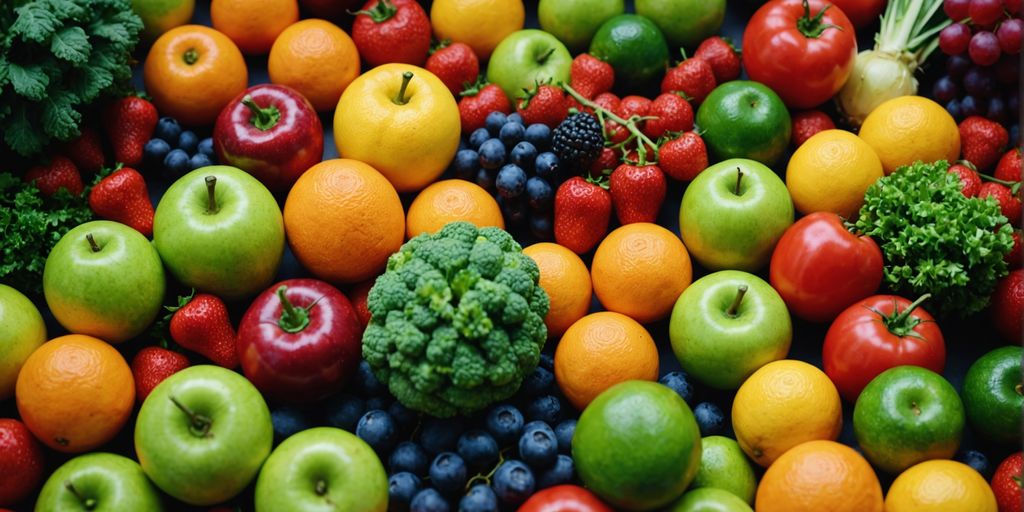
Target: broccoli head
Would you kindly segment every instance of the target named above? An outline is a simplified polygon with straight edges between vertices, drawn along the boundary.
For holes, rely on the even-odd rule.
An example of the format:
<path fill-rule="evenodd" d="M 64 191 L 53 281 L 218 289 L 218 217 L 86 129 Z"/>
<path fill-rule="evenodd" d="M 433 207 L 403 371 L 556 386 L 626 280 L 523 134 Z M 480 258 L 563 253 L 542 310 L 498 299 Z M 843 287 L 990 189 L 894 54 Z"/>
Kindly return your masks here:
<path fill-rule="evenodd" d="M 539 285 L 539 269 L 533 260 L 522 253 L 521 247 L 506 231 L 492 227 L 479 228 L 467 222 L 451 222 L 434 234 L 422 234 L 408 241 L 389 258 L 385 273 L 379 277 L 368 294 L 368 308 L 373 318 L 363 334 L 363 355 L 378 378 L 404 406 L 441 417 L 470 413 L 515 394 L 524 379 L 536 366 L 548 333 L 543 320 L 549 309 L 549 297 Z"/>

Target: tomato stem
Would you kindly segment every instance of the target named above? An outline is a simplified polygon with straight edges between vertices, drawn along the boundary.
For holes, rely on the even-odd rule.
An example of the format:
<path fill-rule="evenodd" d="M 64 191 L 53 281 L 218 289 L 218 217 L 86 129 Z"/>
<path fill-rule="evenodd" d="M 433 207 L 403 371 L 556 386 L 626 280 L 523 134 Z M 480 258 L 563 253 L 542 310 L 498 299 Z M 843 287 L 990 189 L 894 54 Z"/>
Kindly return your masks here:
<path fill-rule="evenodd" d="M 86 238 L 91 248 L 92 252 L 100 252 L 101 248 L 96 242 L 92 233 L 87 233 Z"/>
<path fill-rule="evenodd" d="M 409 101 L 405 96 L 406 91 L 409 83 L 413 77 L 413 73 L 409 71 L 403 72 L 402 78 L 403 80 L 399 91 L 396 97 L 393 102 L 399 105 L 404 105 Z"/>
<path fill-rule="evenodd" d="M 737 286 L 737 293 L 734 300 L 730 306 L 725 313 L 731 318 L 735 318 L 737 316 L 737 312 L 745 295 L 748 290 L 748 286 L 744 284 Z"/>
<path fill-rule="evenodd" d="M 258 105 L 250 95 L 245 95 L 241 101 L 242 104 L 249 108 L 252 115 L 250 119 L 250 123 L 260 130 L 265 131 L 270 129 L 277 125 L 281 116 L 280 110 L 275 106 L 271 105 L 265 108 Z"/>
<path fill-rule="evenodd" d="M 217 180 L 215 176 L 207 176 L 205 179 L 208 195 L 208 207 L 206 213 L 209 214 L 215 214 L 218 210 L 215 193 L 215 188 Z"/>
<path fill-rule="evenodd" d="M 913 329 L 922 322 L 921 320 L 911 315 L 920 305 L 931 297 L 931 294 L 924 294 L 901 311 L 894 302 L 893 314 L 889 315 L 885 315 L 875 311 L 882 315 L 884 324 L 891 333 L 899 337 L 910 336 L 915 336 L 920 337 Z"/>
<path fill-rule="evenodd" d="M 842 31 L 842 27 L 832 24 L 826 24 L 822 23 L 823 17 L 828 9 L 832 7 L 832 3 L 827 5 L 812 17 L 810 11 L 809 0 L 803 0 L 804 15 L 797 20 L 797 28 L 803 35 L 809 38 L 816 39 L 820 37 L 827 29 L 832 28 Z"/>

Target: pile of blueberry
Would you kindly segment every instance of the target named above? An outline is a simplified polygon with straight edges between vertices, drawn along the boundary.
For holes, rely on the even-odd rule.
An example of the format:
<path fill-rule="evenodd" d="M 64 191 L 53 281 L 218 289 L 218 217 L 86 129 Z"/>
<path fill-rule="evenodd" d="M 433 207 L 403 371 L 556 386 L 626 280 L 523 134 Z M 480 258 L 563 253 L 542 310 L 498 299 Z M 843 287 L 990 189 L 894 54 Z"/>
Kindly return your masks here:
<path fill-rule="evenodd" d="M 664 375 L 659 379 L 660 383 L 676 391 L 692 409 L 702 437 L 717 435 L 725 435 L 734 436 L 731 432 L 727 431 L 726 417 L 722 409 L 714 403 L 709 401 L 703 401 L 694 405 L 695 399 L 694 386 L 689 382 L 687 374 L 683 371 L 674 371 Z"/>
<path fill-rule="evenodd" d="M 212 138 L 207 137 L 201 140 L 195 133 L 189 130 L 183 130 L 175 118 L 163 117 L 157 123 L 152 138 L 144 145 L 143 164 L 145 169 L 163 174 L 166 178 L 175 179 L 192 170 L 202 167 L 216 164 L 216 159 Z"/>
<path fill-rule="evenodd" d="M 495 196 L 501 206 L 506 224 L 512 227 L 528 226 L 532 235 L 541 240 L 553 240 L 553 203 L 556 189 L 566 177 L 560 171 L 559 157 L 551 151 L 552 131 L 548 126 L 539 123 L 526 126 L 518 113 L 505 114 L 496 110 L 487 116 L 485 125 L 464 137 L 452 164 L 453 173 L 458 178 L 474 182 Z"/>

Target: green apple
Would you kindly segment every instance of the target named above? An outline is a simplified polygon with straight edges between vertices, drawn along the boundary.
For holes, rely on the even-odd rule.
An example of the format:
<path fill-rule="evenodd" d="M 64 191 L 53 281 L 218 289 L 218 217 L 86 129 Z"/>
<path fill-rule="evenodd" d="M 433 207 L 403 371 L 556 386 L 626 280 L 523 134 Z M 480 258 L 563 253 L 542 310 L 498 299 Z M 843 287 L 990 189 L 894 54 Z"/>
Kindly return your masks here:
<path fill-rule="evenodd" d="M 791 117 L 787 108 L 780 97 L 768 87 L 758 82 L 743 80 L 734 80 L 717 86 L 707 97 L 697 110 L 695 118 L 713 161 L 735 158 L 748 158 L 769 165 L 774 165 L 786 153 L 792 134 Z"/>
<path fill-rule="evenodd" d="M 790 316 L 783 300 L 768 283 L 754 275 L 739 271 L 720 271 L 703 277 L 690 285 L 678 298 L 671 314 L 669 332 L 672 348 L 683 369 L 701 383 L 717 389 L 735 390 L 754 372 L 763 365 L 786 357 L 792 340 L 792 326 Z"/>
<path fill-rule="evenodd" d="M 159 511 L 163 508 L 159 494 L 140 467 L 138 463 L 121 455 L 100 452 L 81 455 L 69 460 L 59 467 L 47 480 L 40 491 L 35 507 L 35 512 L 116 512 L 125 511 L 142 512 Z"/>
<path fill-rule="evenodd" d="M 965 420 L 964 407 L 954 387 L 940 375 L 925 368 L 914 366 L 898 366 L 881 373 L 866 386 L 858 398 L 854 407 L 853 422 L 855 436 L 866 458 L 877 468 L 892 474 L 897 474 L 920 462 L 933 459 L 949 459 L 954 455 L 960 443 Z"/>
<path fill-rule="evenodd" d="M 13 397 L 18 374 L 25 360 L 41 345 L 47 340 L 46 327 L 40 312 L 28 298 L 17 290 L 9 286 L 0 284 L 0 323 L 3 327 L 0 331 L 0 402 Z"/>
<path fill-rule="evenodd" d="M 509 98 L 514 100 L 524 96 L 524 90 L 532 89 L 538 84 L 548 83 L 555 84 L 569 81 L 572 56 L 564 44 L 551 34 L 538 29 L 525 29 L 512 33 L 500 42 L 490 57 L 487 70 L 487 80 L 502 88 Z"/>
<path fill-rule="evenodd" d="M 717 33 L 724 21 L 726 10 L 726 0 L 636 0 L 635 5 L 636 13 L 649 18 L 657 24 L 672 47 L 685 47 L 693 49 L 705 39 Z"/>
<path fill-rule="evenodd" d="M 371 447 L 355 435 L 337 428 L 319 427 L 300 432 L 288 438 L 279 445 L 265 462 L 257 480 L 255 492 L 255 511 L 278 512 L 324 510 L 343 510 L 351 512 L 385 512 L 388 508 L 388 477 L 381 462 Z"/>
<path fill-rule="evenodd" d="M 1024 408 L 1024 386 L 1022 382 L 1021 362 L 1024 350 L 1021 346 L 1007 346 L 990 351 L 981 357 L 970 366 L 964 379 L 963 394 L 966 416 L 972 427 L 986 439 L 1008 445 L 1020 446 L 1021 442 L 1021 415 Z"/>
<path fill-rule="evenodd" d="M 228 166 L 208 166 L 190 172 L 173 183 L 158 204 L 154 219 L 154 244 L 171 274 L 183 285 L 216 295 L 226 300 L 237 300 L 255 294 L 270 285 L 276 273 L 284 251 L 285 235 L 281 210 L 271 193 L 253 176 L 237 168 Z"/>
<path fill-rule="evenodd" d="M 206 506 L 223 502 L 237 495 L 254 479 L 272 447 L 273 430 L 268 407 L 255 387 L 241 375 L 228 369 L 210 365 L 198 365 L 183 370 L 162 381 L 145 400 L 138 414 L 134 437 L 136 453 L 144 471 L 160 489 L 181 501 L 198 506 Z"/>
<path fill-rule="evenodd" d="M 49 308 L 60 324 L 73 333 L 90 335 L 112 343 L 122 342 L 140 334 L 151 324 L 161 309 L 166 286 L 164 270 L 160 257 L 147 238 L 134 229 L 123 224 L 102 220 L 84 223 L 68 231 L 51 250 L 45 264 L 43 276 L 44 295 Z"/>
<path fill-rule="evenodd" d="M 752 512 L 751 508 L 746 502 L 729 492 L 718 488 L 707 487 L 703 488 L 696 488 L 688 491 L 668 512 Z"/>
<path fill-rule="evenodd" d="M 778 176 L 763 164 L 748 159 L 730 159 L 709 167 L 698 175 L 686 189 L 680 206 L 680 230 L 682 239 L 690 253 L 702 265 L 711 270 L 733 269 L 754 272 L 762 268 L 768 263 L 775 246 L 785 230 L 794 222 L 794 208 L 786 186 Z"/>
<path fill-rule="evenodd" d="M 153 41 L 165 32 L 175 27 L 186 24 L 191 20 L 194 10 L 195 0 L 132 0 L 132 9 L 141 19 L 144 25 L 143 36 L 148 41 Z"/>
<path fill-rule="evenodd" d="M 555 36 L 575 53 L 584 52 L 598 28 L 606 21 L 617 15 L 624 13 L 624 2 L 620 0 L 540 0 L 538 7 L 538 17 L 541 28 Z"/>
<path fill-rule="evenodd" d="M 752 466 L 736 440 L 722 436 L 709 436 L 702 438 L 702 452 L 700 466 L 690 489 L 705 488 L 713 488 L 726 491 L 740 498 L 747 504 L 753 505 L 757 487 L 757 480 Z"/>

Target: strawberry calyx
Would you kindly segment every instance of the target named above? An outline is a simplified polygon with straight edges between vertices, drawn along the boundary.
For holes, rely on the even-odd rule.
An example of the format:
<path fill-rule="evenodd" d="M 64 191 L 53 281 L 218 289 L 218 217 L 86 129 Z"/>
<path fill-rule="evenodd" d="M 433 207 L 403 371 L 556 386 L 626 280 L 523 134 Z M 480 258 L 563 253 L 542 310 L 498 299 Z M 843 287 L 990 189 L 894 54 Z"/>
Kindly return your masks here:
<path fill-rule="evenodd" d="M 368 10 L 346 11 L 350 14 L 355 15 L 367 15 L 376 23 L 381 23 L 393 17 L 397 12 L 397 8 L 393 3 L 388 0 L 380 0 L 374 7 Z"/>
<path fill-rule="evenodd" d="M 470 97 L 478 95 L 489 83 L 481 73 L 473 83 L 467 82 L 464 85 L 464 89 L 459 93 L 460 97 Z"/>
<path fill-rule="evenodd" d="M 583 176 L 582 176 L 585 181 L 590 184 L 595 185 L 605 190 L 609 190 L 610 184 L 609 176 L 603 173 L 599 176 L 596 177 L 588 172 Z"/>
<path fill-rule="evenodd" d="M 452 41 L 446 38 L 447 39 L 437 40 L 435 39 L 431 41 L 430 49 L 429 47 L 428 51 L 428 56 L 433 54 L 451 45 Z"/>

